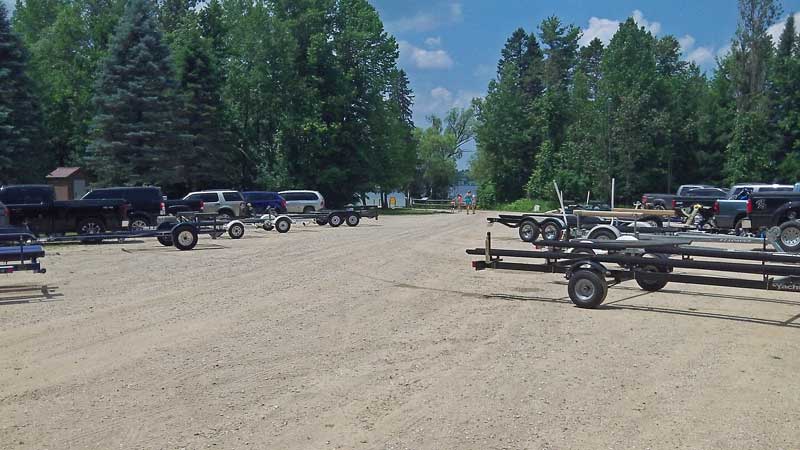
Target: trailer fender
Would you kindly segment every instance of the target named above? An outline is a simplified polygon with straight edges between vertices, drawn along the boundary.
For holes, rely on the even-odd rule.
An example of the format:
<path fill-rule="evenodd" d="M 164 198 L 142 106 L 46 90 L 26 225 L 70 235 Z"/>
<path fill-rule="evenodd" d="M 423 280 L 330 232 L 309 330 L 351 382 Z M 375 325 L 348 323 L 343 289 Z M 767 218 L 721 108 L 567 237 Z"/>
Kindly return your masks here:
<path fill-rule="evenodd" d="M 590 231 L 587 235 L 588 239 L 595 240 L 605 239 L 608 240 L 615 240 L 620 238 L 622 234 L 616 227 L 609 225 L 598 225 L 593 228 Z"/>
<path fill-rule="evenodd" d="M 607 275 L 608 271 L 605 266 L 600 263 L 594 261 L 588 260 L 583 260 L 575 263 L 570 266 L 565 275 L 566 279 L 570 279 L 575 272 L 582 270 L 589 270 L 597 273 L 599 276 L 604 277 Z"/>
<path fill-rule="evenodd" d="M 234 224 L 238 224 L 239 225 L 244 226 L 244 223 L 242 221 L 238 220 L 233 220 L 223 225 L 223 229 L 226 231 L 228 231 Z"/>

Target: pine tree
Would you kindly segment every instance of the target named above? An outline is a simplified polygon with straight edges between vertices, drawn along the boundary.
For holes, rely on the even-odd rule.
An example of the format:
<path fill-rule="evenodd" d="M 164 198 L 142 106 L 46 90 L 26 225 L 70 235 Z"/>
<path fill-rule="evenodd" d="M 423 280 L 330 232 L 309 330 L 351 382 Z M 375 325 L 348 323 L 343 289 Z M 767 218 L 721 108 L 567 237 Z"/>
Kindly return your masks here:
<path fill-rule="evenodd" d="M 192 190 L 233 185 L 234 179 L 232 137 L 224 127 L 219 70 L 209 40 L 203 38 L 198 25 L 194 19 L 187 19 L 175 35 L 176 55 L 176 66 L 179 83 L 179 98 L 178 128 L 181 134 L 180 152 L 175 160 L 176 176 L 175 180 L 176 190 Z"/>
<path fill-rule="evenodd" d="M 111 42 L 109 56 L 105 59 L 95 87 L 94 101 L 97 111 L 92 122 L 92 140 L 88 148 L 94 171 L 100 181 L 106 184 L 169 184 L 174 172 L 169 166 L 172 154 L 178 141 L 173 120 L 175 109 L 175 97 L 172 64 L 169 50 L 164 42 L 150 0 L 130 0 Z"/>
<path fill-rule="evenodd" d="M 774 68 L 771 79 L 771 85 L 774 89 L 773 98 L 775 120 L 780 135 L 775 159 L 779 166 L 781 177 L 784 181 L 796 181 L 800 175 L 800 46 L 800 39 L 798 35 L 793 14 L 788 17 L 783 33 L 779 40 Z"/>
<path fill-rule="evenodd" d="M 0 184 L 10 182 L 33 181 L 39 180 L 52 162 L 47 154 L 42 151 L 39 139 L 41 132 L 41 117 L 38 105 L 33 94 L 32 83 L 26 72 L 28 60 L 28 55 L 19 37 L 11 29 L 5 4 L 0 1 Z"/>

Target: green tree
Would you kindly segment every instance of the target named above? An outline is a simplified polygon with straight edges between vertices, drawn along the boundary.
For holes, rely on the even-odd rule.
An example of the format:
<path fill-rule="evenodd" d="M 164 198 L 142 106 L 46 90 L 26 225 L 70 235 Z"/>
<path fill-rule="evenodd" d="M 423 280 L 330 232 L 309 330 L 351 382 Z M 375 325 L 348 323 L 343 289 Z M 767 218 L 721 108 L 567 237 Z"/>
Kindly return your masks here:
<path fill-rule="evenodd" d="M 94 97 L 97 112 L 92 120 L 92 138 L 89 149 L 92 166 L 100 182 L 106 184 L 169 184 L 174 174 L 170 155 L 179 142 L 173 117 L 176 111 L 172 62 L 169 50 L 162 40 L 158 22 L 149 0 L 130 0 L 111 42 L 109 54 L 105 60 L 95 88 Z"/>
<path fill-rule="evenodd" d="M 221 80 L 217 63 L 213 56 L 213 49 L 210 41 L 202 37 L 200 28 L 195 18 L 187 17 L 181 27 L 175 31 L 174 38 L 176 69 L 179 86 L 179 94 L 178 129 L 181 134 L 180 151 L 173 153 L 176 173 L 174 181 L 176 191 L 188 191 L 221 186 L 230 186 L 236 178 L 231 134 L 225 129 L 221 93 Z"/>
<path fill-rule="evenodd" d="M 12 31 L 5 5 L 0 2 L 0 183 L 32 181 L 36 181 L 43 177 L 52 162 L 52 157 L 42 150 L 39 138 L 41 134 L 41 117 L 38 104 L 33 94 L 33 84 L 27 73 L 28 55 L 18 35 Z"/>
<path fill-rule="evenodd" d="M 773 99 L 775 120 L 780 135 L 775 160 L 779 167 L 780 175 L 783 181 L 789 181 L 793 182 L 800 178 L 800 36 L 798 36 L 793 13 L 787 19 L 786 24 L 779 41 L 772 73 L 771 85 L 773 89 Z"/>

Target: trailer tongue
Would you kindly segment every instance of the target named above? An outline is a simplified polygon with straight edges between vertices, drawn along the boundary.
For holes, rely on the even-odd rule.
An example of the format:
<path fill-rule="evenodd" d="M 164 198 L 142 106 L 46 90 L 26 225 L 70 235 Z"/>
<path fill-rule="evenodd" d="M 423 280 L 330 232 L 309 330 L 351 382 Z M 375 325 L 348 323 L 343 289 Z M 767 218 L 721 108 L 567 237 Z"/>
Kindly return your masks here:
<path fill-rule="evenodd" d="M 509 270 L 548 273 L 563 273 L 569 282 L 568 293 L 574 304 L 582 308 L 596 308 L 604 302 L 609 287 L 626 281 L 635 280 L 642 289 L 653 292 L 661 290 L 670 282 L 679 283 L 777 291 L 800 292 L 800 255 L 774 254 L 763 251 L 745 251 L 691 247 L 691 238 L 675 238 L 644 240 L 592 241 L 544 241 L 537 245 L 547 249 L 532 251 L 493 249 L 491 245 L 491 233 L 487 233 L 485 248 L 468 249 L 466 254 L 484 256 L 483 260 L 472 261 L 472 266 L 477 270 Z M 538 263 L 506 262 L 503 258 L 544 260 Z M 675 269 L 698 270 L 702 273 L 674 273 Z M 761 278 L 741 278 L 741 274 L 756 275 Z"/>

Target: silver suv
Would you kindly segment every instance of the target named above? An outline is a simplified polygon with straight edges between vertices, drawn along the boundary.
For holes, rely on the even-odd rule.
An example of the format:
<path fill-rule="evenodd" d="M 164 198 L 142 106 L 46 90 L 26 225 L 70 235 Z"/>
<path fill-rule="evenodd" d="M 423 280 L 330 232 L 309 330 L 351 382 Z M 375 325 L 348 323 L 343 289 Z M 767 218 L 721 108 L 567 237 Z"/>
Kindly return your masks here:
<path fill-rule="evenodd" d="M 230 219 L 238 217 L 246 217 L 248 213 L 247 205 L 243 196 L 240 192 L 229 190 L 215 190 L 213 191 L 203 191 L 190 193 L 184 197 L 184 200 L 202 200 L 204 204 L 203 212 L 213 213 L 217 213 L 221 219 Z"/>
<path fill-rule="evenodd" d="M 325 205 L 323 195 L 316 191 L 298 190 L 292 190 L 288 191 L 283 191 L 278 193 L 286 200 L 287 211 L 291 213 L 310 213 L 324 209 Z"/>

